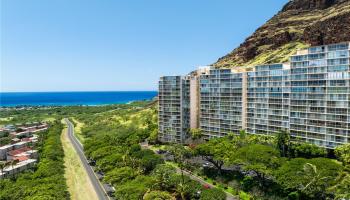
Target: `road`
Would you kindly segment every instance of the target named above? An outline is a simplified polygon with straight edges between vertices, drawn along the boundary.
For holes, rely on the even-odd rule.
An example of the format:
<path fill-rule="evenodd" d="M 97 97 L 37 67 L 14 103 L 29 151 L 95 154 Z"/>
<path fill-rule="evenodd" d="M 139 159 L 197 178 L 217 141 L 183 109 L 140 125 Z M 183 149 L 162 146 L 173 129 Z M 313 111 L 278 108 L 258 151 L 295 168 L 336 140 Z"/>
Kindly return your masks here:
<path fill-rule="evenodd" d="M 78 154 L 87 173 L 95 190 L 97 195 L 100 200 L 108 200 L 110 199 L 107 194 L 96 175 L 91 166 L 89 165 L 87 160 L 84 154 L 83 147 L 82 145 L 76 137 L 75 138 L 74 131 L 74 127 L 73 125 L 68 119 L 64 119 L 67 125 L 68 129 L 68 136 L 74 148 Z"/>

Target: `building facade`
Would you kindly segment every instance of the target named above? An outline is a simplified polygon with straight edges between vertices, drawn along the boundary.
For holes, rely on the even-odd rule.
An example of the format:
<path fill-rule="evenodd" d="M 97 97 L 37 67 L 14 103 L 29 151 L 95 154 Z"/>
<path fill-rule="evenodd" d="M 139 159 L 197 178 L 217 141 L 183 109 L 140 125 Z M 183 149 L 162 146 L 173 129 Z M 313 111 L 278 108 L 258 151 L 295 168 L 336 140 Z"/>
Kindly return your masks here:
<path fill-rule="evenodd" d="M 350 90 L 349 88 L 350 84 L 349 80 L 350 76 L 349 63 L 349 43 L 344 43 L 325 46 L 314 47 L 298 52 L 298 54 L 291 57 L 291 82 L 290 115 L 290 132 L 293 137 L 296 137 L 308 142 L 327 147 L 332 148 L 340 144 L 350 142 Z"/>
<path fill-rule="evenodd" d="M 200 75 L 200 113 L 199 117 L 200 121 L 199 125 L 203 135 L 207 138 L 224 136 L 231 132 L 237 132 L 243 129 L 244 119 L 241 118 L 244 111 L 243 100 L 243 81 L 244 73 L 234 73 L 229 69 L 210 69 L 208 73 Z"/>
<path fill-rule="evenodd" d="M 189 80 L 183 76 L 166 76 L 160 78 L 159 83 L 159 92 L 158 96 L 159 106 L 159 137 L 160 141 L 165 142 L 171 142 L 182 143 L 186 137 L 186 133 L 189 126 L 189 120 L 188 122 L 189 115 Z"/>
<path fill-rule="evenodd" d="M 266 65 L 256 66 L 254 72 L 247 72 L 247 103 L 246 132 L 254 134 L 274 134 L 281 130 L 289 128 L 289 102 L 290 86 L 289 73 L 290 75 L 289 65 L 277 64 L 272 64 L 270 65 Z"/>
<path fill-rule="evenodd" d="M 292 137 L 324 147 L 333 148 L 338 145 L 350 142 L 350 90 L 349 43 L 341 43 L 310 48 L 298 51 L 296 55 L 291 56 L 289 64 L 272 64 L 255 66 L 253 71 L 245 72 L 238 72 L 231 69 L 217 69 L 213 67 L 198 70 L 195 76 L 161 77 L 159 84 L 159 138 L 163 141 L 183 142 L 188 136 L 188 130 L 197 126 L 201 129 L 203 134 L 207 139 L 224 136 L 231 132 L 238 134 L 241 129 L 253 134 L 274 134 L 279 131 L 284 130 L 289 131 Z"/>

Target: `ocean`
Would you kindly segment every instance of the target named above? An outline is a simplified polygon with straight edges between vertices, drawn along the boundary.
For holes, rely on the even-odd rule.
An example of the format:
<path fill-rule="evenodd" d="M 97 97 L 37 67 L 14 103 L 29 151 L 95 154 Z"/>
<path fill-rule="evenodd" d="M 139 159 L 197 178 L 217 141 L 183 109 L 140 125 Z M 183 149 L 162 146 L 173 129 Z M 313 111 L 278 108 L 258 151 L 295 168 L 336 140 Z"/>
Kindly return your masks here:
<path fill-rule="evenodd" d="M 99 105 L 118 104 L 127 103 L 133 101 L 146 100 L 150 100 L 157 95 L 157 91 L 117 91 L 113 92 L 0 92 L 0 107 L 28 106 L 61 106 L 84 105 L 88 105 L 92 106 Z"/>

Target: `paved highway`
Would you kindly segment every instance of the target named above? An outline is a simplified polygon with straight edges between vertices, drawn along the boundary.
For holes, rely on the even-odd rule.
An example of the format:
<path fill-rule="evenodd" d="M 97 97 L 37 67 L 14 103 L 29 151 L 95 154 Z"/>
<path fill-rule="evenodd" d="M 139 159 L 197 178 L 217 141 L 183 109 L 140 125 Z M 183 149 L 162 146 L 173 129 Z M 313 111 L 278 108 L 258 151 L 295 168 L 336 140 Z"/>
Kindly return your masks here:
<path fill-rule="evenodd" d="M 106 191 L 103 188 L 100 182 L 95 173 L 89 164 L 84 154 L 83 147 L 82 145 L 75 136 L 74 133 L 74 127 L 73 125 L 68 119 L 64 119 L 67 125 L 68 129 L 68 136 L 74 148 L 78 154 L 89 177 L 95 190 L 97 195 L 100 200 L 109 200 L 109 196 L 108 198 Z"/>

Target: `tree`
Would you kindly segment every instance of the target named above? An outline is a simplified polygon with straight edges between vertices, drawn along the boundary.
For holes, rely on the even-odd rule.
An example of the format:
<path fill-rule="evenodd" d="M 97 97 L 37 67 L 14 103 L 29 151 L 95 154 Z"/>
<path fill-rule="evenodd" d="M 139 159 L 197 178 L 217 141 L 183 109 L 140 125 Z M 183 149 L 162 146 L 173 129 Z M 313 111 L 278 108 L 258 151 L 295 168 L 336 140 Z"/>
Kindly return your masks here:
<path fill-rule="evenodd" d="M 294 158 L 298 157 L 309 158 L 326 157 L 327 153 L 326 149 L 313 144 L 306 143 L 302 142 L 296 142 L 291 144 L 289 149 L 291 157 L 295 157 Z"/>
<path fill-rule="evenodd" d="M 105 181 L 114 185 L 120 183 L 126 182 L 133 179 L 136 175 L 131 167 L 122 167 L 120 168 L 116 168 L 111 171 L 107 172 L 105 177 L 104 179 Z"/>
<path fill-rule="evenodd" d="M 288 157 L 289 155 L 290 137 L 290 133 L 286 130 L 282 130 L 277 133 L 276 140 L 277 148 L 279 149 L 281 156 L 286 157 L 288 153 Z"/>
<path fill-rule="evenodd" d="M 280 166 L 280 162 L 279 157 L 279 152 L 275 149 L 269 146 L 257 144 L 252 144 L 254 145 L 249 145 L 241 148 L 237 150 L 234 154 L 232 154 L 231 162 L 235 164 L 241 164 L 245 170 L 249 171 L 253 171 L 256 173 L 257 177 L 260 181 L 260 182 L 263 187 L 265 183 L 266 176 L 271 175 L 273 170 Z"/>
<path fill-rule="evenodd" d="M 169 193 L 165 191 L 151 191 L 147 192 L 143 197 L 143 200 L 175 200 L 175 198 Z"/>
<path fill-rule="evenodd" d="M 110 156 L 112 152 L 113 154 L 116 153 L 120 153 L 122 152 L 120 148 L 121 147 L 111 146 L 107 145 L 107 146 L 100 148 L 97 149 L 93 151 L 89 154 L 91 159 L 97 160 L 107 156 Z"/>
<path fill-rule="evenodd" d="M 191 154 L 189 150 L 185 149 L 185 147 L 179 144 L 174 144 L 172 145 L 167 147 L 167 150 L 173 155 L 174 159 L 174 160 L 178 165 L 181 172 L 181 181 L 183 188 L 185 184 L 184 174 L 183 171 L 184 171 L 187 160 L 187 159 L 191 157 Z"/>
<path fill-rule="evenodd" d="M 96 165 L 99 170 L 105 171 L 114 169 L 116 167 L 121 167 L 122 165 L 122 155 L 118 153 L 113 153 L 115 154 L 109 154 L 108 156 L 102 157 L 101 158 L 97 160 Z"/>
<path fill-rule="evenodd" d="M 274 175 L 277 183 L 280 184 L 286 193 L 297 191 L 302 194 L 307 196 L 304 198 L 316 198 L 323 199 L 327 194 L 326 188 L 335 184 L 334 178 L 330 179 L 325 177 L 337 177 L 343 166 L 333 160 L 325 158 L 316 158 L 310 159 L 300 158 L 296 158 L 286 162 L 279 168 L 274 172 Z"/>
<path fill-rule="evenodd" d="M 304 165 L 307 161 L 307 159 L 301 158 L 295 158 L 285 163 L 279 168 L 275 171 L 274 170 L 274 175 L 278 184 L 280 184 L 287 193 L 291 192 L 292 191 L 299 190 L 300 184 L 301 184 L 305 181 L 304 177 L 300 175 L 300 171 L 302 171 L 303 164 Z"/>
<path fill-rule="evenodd" d="M 202 185 L 196 181 L 192 180 L 187 176 L 182 177 L 181 173 L 180 175 L 172 172 L 166 182 L 168 187 L 166 190 L 176 192 L 178 198 L 191 199 L 197 199 L 198 197 L 198 192 L 202 189 Z M 157 186 L 156 183 L 155 186 Z M 158 187 L 155 188 L 158 189 Z"/>
<path fill-rule="evenodd" d="M 150 132 L 150 137 L 149 135 L 148 140 L 150 143 L 154 143 L 153 144 L 158 142 L 158 137 L 159 133 L 158 129 L 154 129 Z"/>
<path fill-rule="evenodd" d="M 14 166 L 18 164 L 19 162 L 19 160 L 15 159 L 14 159 L 10 161 L 10 165 L 13 170 L 14 168 Z M 15 174 L 14 173 L 16 172 L 13 171 L 13 177 Z"/>
<path fill-rule="evenodd" d="M 63 157 L 64 155 L 61 143 L 60 136 L 62 132 L 62 124 L 53 124 L 47 132 L 41 151 L 41 158 L 36 171 L 34 172 L 23 172 L 18 174 L 16 179 L 9 180 L 0 180 L 0 199 L 16 200 L 17 199 L 69 199 L 69 194 L 67 190 L 66 181 L 64 177 L 64 172 Z M 9 164 L 16 165 L 15 161 Z"/>
<path fill-rule="evenodd" d="M 188 185 L 183 181 L 181 182 L 178 184 L 177 184 L 175 189 L 178 194 L 180 194 L 182 200 L 185 200 L 186 198 L 186 192 L 189 188 L 189 185 Z M 182 176 L 183 178 L 183 173 Z"/>
<path fill-rule="evenodd" d="M 197 199 L 199 192 L 202 190 L 203 186 L 199 183 L 196 181 L 192 180 L 188 177 L 186 177 L 187 179 L 186 183 L 187 187 L 186 186 L 185 191 L 186 199 Z"/>
<path fill-rule="evenodd" d="M 336 155 L 339 160 L 343 162 L 344 165 L 350 164 L 350 143 L 346 144 L 336 147 L 335 152 Z"/>
<path fill-rule="evenodd" d="M 201 156 L 202 158 L 208 162 L 212 163 L 216 168 L 217 169 L 219 174 L 223 173 L 222 172 L 222 168 L 225 162 L 228 162 L 230 158 L 232 153 L 236 150 L 236 146 L 229 140 L 225 137 L 223 138 L 216 138 L 212 139 L 205 143 L 198 145 L 195 149 L 195 155 Z"/>
<path fill-rule="evenodd" d="M 162 190 L 167 190 L 174 186 L 172 183 L 172 175 L 176 173 L 176 172 L 175 168 L 170 165 L 166 164 L 160 164 L 153 170 L 152 175 L 155 179 L 155 188 Z"/>
<path fill-rule="evenodd" d="M 151 188 L 154 183 L 154 179 L 152 177 L 146 176 L 138 176 L 136 179 L 126 182 L 121 185 L 120 185 L 116 188 L 115 195 L 117 199 L 122 200 L 141 199 L 142 199 L 145 193 Z"/>
<path fill-rule="evenodd" d="M 249 176 L 245 176 L 241 182 L 241 184 L 243 191 L 248 191 L 252 189 L 256 183 L 255 182 L 253 178 L 254 177 Z"/>
<path fill-rule="evenodd" d="M 259 135 L 249 134 L 244 130 L 240 130 L 239 135 L 231 133 L 229 133 L 228 138 L 236 147 L 237 149 L 251 144 L 259 144 L 271 146 L 275 143 L 275 137 L 270 136 L 266 135 Z"/>
<path fill-rule="evenodd" d="M 201 129 L 195 128 L 191 128 L 189 131 L 190 134 L 192 139 L 194 140 L 199 139 L 203 136 L 202 133 Z"/>
<path fill-rule="evenodd" d="M 3 170 L 7 167 L 9 166 L 10 162 L 2 161 L 0 161 L 0 172 L 3 173 Z"/>
<path fill-rule="evenodd" d="M 331 192 L 335 194 L 335 199 L 339 200 L 350 199 L 350 167 L 348 164 L 344 169 L 338 176 L 335 180 L 336 185 L 333 186 L 328 189 Z"/>
<path fill-rule="evenodd" d="M 240 191 L 238 195 L 240 200 L 251 200 L 252 199 L 250 195 L 247 193 L 243 191 Z"/>
<path fill-rule="evenodd" d="M 332 178 L 332 177 L 324 175 L 319 171 L 317 169 L 316 165 L 309 163 L 305 163 L 303 167 L 303 173 L 306 179 L 308 180 L 305 185 L 302 185 L 302 187 L 301 191 L 305 193 L 310 194 L 310 196 L 313 196 L 315 191 L 319 191 L 325 189 L 325 188 L 321 186 L 324 185 L 319 183 L 324 182 L 328 182 L 326 181 Z M 320 197 L 323 199 L 326 197 L 322 196 Z"/>
<path fill-rule="evenodd" d="M 225 200 L 226 198 L 226 194 L 222 190 L 215 188 L 211 188 L 213 189 L 206 189 L 201 192 L 200 200 Z"/>
<path fill-rule="evenodd" d="M 148 173 L 153 170 L 156 166 L 156 165 L 164 163 L 163 159 L 158 155 L 156 155 L 153 151 L 149 150 L 142 150 L 132 154 L 132 156 L 137 157 L 135 158 L 139 159 L 139 164 L 142 170 L 146 173 Z"/>

